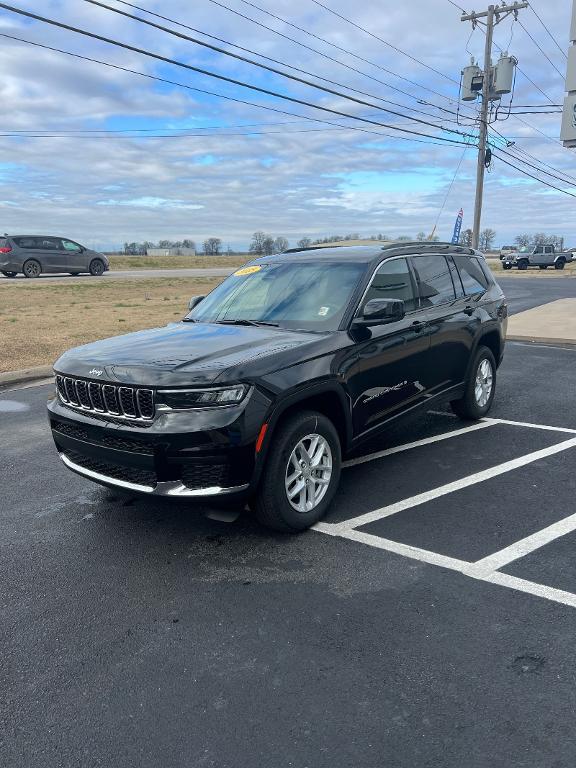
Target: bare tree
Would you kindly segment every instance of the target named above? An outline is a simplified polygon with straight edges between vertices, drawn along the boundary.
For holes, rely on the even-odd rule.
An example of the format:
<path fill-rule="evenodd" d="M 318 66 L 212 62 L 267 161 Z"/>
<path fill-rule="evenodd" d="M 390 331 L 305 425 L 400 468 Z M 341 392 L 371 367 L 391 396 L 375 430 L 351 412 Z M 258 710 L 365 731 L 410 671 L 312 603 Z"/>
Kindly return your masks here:
<path fill-rule="evenodd" d="M 468 228 L 461 233 L 460 238 L 460 243 L 465 246 L 470 247 L 472 246 L 473 232 L 472 230 Z"/>
<path fill-rule="evenodd" d="M 282 253 L 289 248 L 289 241 L 285 237 L 279 236 L 274 241 L 274 253 Z"/>
<path fill-rule="evenodd" d="M 490 228 L 486 228 L 480 232 L 479 243 L 482 250 L 486 251 L 490 250 L 494 242 L 496 236 L 496 232 Z"/>
<path fill-rule="evenodd" d="M 264 252 L 264 242 L 267 237 L 266 233 L 262 231 L 258 231 L 253 234 L 251 243 L 249 247 L 249 251 L 257 255 L 262 255 Z"/>
<path fill-rule="evenodd" d="M 416 237 L 417 241 L 425 241 L 427 236 L 426 237 L 426 233 L 422 231 L 419 231 Z"/>
<path fill-rule="evenodd" d="M 220 238 L 211 237 L 204 241 L 203 246 L 203 251 L 206 256 L 217 255 L 220 253 L 221 246 L 222 242 Z"/>
<path fill-rule="evenodd" d="M 270 236 L 266 236 L 263 241 L 262 246 L 264 255 L 268 256 L 275 252 L 275 243 L 274 239 Z"/>
<path fill-rule="evenodd" d="M 297 247 L 302 249 L 310 247 L 312 245 L 312 241 L 311 239 L 307 237 L 302 237 L 297 243 Z"/>
<path fill-rule="evenodd" d="M 530 245 L 532 241 L 532 236 L 526 233 L 520 235 L 516 237 L 514 241 L 517 246 L 521 247 L 526 247 Z"/>

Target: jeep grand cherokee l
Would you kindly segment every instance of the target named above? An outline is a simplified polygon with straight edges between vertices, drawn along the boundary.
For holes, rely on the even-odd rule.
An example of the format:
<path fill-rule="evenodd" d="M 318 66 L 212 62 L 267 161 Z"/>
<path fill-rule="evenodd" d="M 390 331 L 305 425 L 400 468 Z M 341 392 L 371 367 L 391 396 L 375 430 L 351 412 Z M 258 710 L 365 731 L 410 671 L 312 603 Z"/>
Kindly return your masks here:
<path fill-rule="evenodd" d="M 261 522 L 279 531 L 300 531 L 322 518 L 337 491 L 342 457 L 402 415 L 447 401 L 463 419 L 479 419 L 489 411 L 494 397 L 497 368 L 503 357 L 507 311 L 504 296 L 479 252 L 463 247 L 434 243 L 312 249 L 261 258 L 236 272 L 205 297 L 194 297 L 189 314 L 182 321 L 85 345 L 65 353 L 55 364 L 57 393 L 48 406 L 53 436 L 62 461 L 73 471 L 102 485 L 173 499 L 232 499 L 249 503 Z"/>

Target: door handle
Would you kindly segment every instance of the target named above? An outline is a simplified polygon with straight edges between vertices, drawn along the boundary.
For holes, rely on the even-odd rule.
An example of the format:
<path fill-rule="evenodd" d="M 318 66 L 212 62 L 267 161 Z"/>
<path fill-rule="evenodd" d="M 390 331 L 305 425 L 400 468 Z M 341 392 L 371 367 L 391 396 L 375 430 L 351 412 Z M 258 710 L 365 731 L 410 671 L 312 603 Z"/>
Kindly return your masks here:
<path fill-rule="evenodd" d="M 426 323 L 419 321 L 415 321 L 412 323 L 412 327 L 415 332 L 420 332 L 426 327 Z"/>
<path fill-rule="evenodd" d="M 470 306 L 466 306 L 464 310 L 463 310 L 466 315 L 471 316 L 473 315 L 475 310 L 474 308 Z"/>

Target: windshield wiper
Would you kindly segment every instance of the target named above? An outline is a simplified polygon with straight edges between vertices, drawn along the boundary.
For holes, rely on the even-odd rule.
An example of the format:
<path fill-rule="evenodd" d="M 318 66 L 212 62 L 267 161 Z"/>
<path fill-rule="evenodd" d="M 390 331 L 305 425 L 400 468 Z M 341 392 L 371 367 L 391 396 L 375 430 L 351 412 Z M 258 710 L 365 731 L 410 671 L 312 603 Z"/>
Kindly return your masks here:
<path fill-rule="evenodd" d="M 226 319 L 222 320 L 217 320 L 213 322 L 220 324 L 234 325 L 249 326 L 260 326 L 279 327 L 278 323 L 269 322 L 252 320 L 246 319 Z"/>

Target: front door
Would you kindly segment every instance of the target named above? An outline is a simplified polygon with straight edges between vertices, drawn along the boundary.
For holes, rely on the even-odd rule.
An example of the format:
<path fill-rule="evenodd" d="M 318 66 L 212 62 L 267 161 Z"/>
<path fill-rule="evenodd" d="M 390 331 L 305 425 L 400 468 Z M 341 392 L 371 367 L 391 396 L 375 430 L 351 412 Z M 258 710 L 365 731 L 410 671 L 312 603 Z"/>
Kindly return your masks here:
<path fill-rule="evenodd" d="M 86 259 L 84 255 L 84 249 L 78 244 L 73 241 L 62 239 L 63 263 L 65 267 L 64 271 L 73 272 L 87 271 Z"/>
<path fill-rule="evenodd" d="M 375 274 L 357 312 L 360 316 L 366 302 L 374 298 L 395 298 L 404 300 L 406 316 L 400 321 L 369 328 L 360 328 L 350 331 L 355 335 L 356 347 L 355 360 L 346 373 L 348 389 L 352 402 L 355 437 L 368 433 L 389 417 L 418 403 L 424 399 L 428 385 L 427 376 L 427 357 L 430 343 L 426 320 L 419 309 L 413 274 L 407 259 L 403 257 L 385 260 Z"/>

